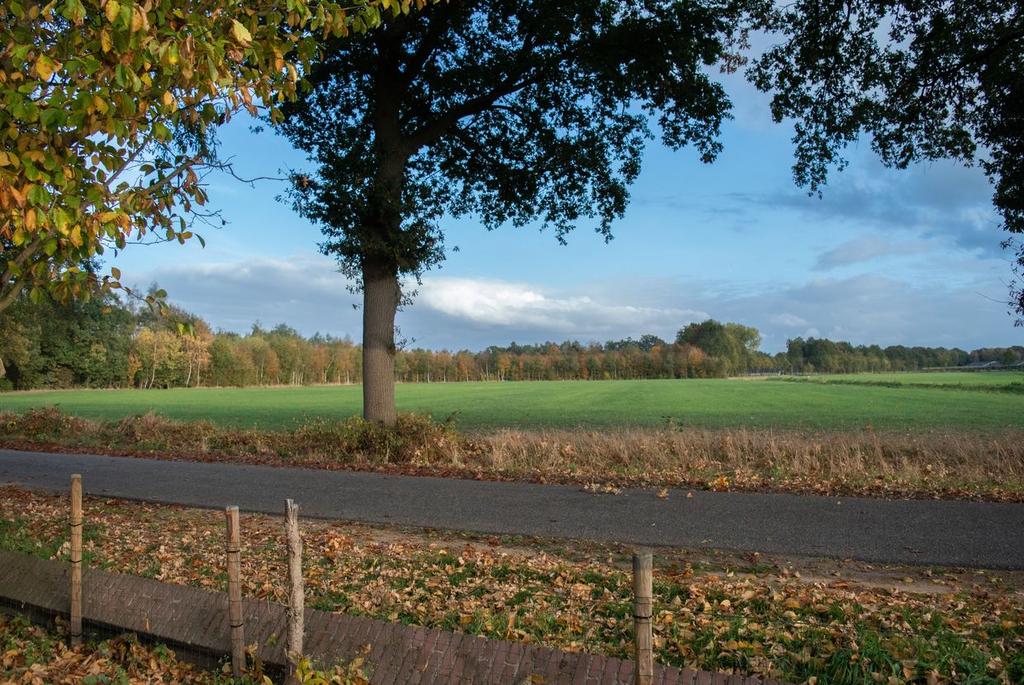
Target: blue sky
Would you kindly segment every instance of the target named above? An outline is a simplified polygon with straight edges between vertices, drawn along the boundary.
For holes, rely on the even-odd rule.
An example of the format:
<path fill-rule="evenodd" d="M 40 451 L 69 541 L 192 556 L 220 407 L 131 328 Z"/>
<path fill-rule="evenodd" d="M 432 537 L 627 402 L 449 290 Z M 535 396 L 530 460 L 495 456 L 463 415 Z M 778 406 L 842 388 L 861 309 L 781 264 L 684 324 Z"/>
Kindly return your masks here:
<path fill-rule="evenodd" d="M 961 346 L 1024 344 L 1024 329 L 1014 328 L 1005 303 L 1011 260 L 998 246 L 1003 237 L 990 203 L 991 189 L 980 171 L 934 162 L 905 171 L 887 171 L 875 161 L 867 143 L 849 150 L 850 167 L 831 178 L 822 199 L 809 197 L 791 181 L 791 128 L 771 123 L 765 99 L 736 77 L 727 77 L 736 117 L 723 130 L 724 152 L 713 165 L 701 164 L 693 150 L 672 151 L 652 141 L 625 217 L 615 225 L 615 239 L 607 245 L 589 224 L 581 224 L 563 247 L 548 233 L 510 227 L 489 233 L 471 220 L 444 221 L 450 255 L 441 268 L 425 275 L 413 304 L 398 314 L 402 336 L 421 346 L 478 349 L 488 345 L 574 338 L 585 342 L 654 333 L 669 338 L 687 322 L 711 317 L 758 326 L 768 352 L 782 349 L 787 338 L 813 335 L 864 343 Z M 130 247 L 115 260 L 130 284 L 160 283 L 175 302 L 203 316 L 215 328 L 245 332 L 257 320 L 268 326 L 283 321 L 306 333 L 361 336 L 357 300 L 330 259 L 318 253 L 319 230 L 274 199 L 283 186 L 267 180 L 250 187 L 226 176 L 210 179 L 211 203 L 230 223 L 222 229 L 200 229 L 208 245 Z M 303 158 L 272 133 L 251 134 L 248 120 L 238 118 L 220 132 L 222 156 L 232 158 L 241 176 L 276 175 L 280 169 L 303 166 Z"/>

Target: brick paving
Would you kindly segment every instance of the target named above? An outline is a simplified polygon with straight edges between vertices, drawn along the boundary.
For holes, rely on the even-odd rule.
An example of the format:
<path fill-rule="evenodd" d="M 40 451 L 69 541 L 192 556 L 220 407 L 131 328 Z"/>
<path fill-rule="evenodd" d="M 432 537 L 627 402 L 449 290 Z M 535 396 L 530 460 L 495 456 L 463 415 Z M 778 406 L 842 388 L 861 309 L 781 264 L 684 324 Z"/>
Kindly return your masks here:
<path fill-rule="evenodd" d="M 381 685 L 481 684 L 496 685 L 627 685 L 632 682 L 633 661 L 593 654 L 564 652 L 534 644 L 510 642 L 306 609 L 306 653 L 316 662 L 331 664 L 365 655 L 370 682 Z M 83 612 L 87 630 L 129 631 L 176 648 L 184 658 L 217 659 L 230 652 L 226 594 L 87 568 L 83 580 Z M 68 564 L 0 551 L 0 605 L 37 617 L 66 615 L 69 601 Z M 276 666 L 284 665 L 285 607 L 272 602 L 246 599 L 243 604 L 247 644 L 257 644 L 257 656 L 265 663 Z M 775 681 L 673 668 L 656 665 L 654 683 L 663 685 L 778 685 Z"/>

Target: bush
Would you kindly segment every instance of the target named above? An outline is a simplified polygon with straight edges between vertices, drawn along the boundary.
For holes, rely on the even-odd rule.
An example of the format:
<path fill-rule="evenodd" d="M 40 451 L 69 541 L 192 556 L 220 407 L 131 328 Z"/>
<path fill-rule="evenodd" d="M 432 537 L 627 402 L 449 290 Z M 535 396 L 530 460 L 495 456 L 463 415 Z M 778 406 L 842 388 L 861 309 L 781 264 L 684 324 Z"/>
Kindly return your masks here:
<path fill-rule="evenodd" d="M 92 426 L 89 421 L 65 414 L 58 407 L 52 406 L 44 407 L 31 409 L 21 414 L 7 413 L 0 415 L 0 434 L 11 436 L 27 436 L 52 437 L 61 436 L 87 430 Z"/>
<path fill-rule="evenodd" d="M 360 462 L 375 464 L 402 464 L 431 463 L 443 458 L 450 459 L 453 453 L 459 450 L 460 438 L 451 422 L 440 424 L 434 422 L 427 416 L 411 414 L 401 414 L 394 429 L 368 421 L 360 417 L 352 417 L 343 421 L 316 419 L 309 420 L 294 432 L 292 444 L 314 451 L 329 450 L 325 456 L 332 457 L 331 450 L 336 450 L 335 455 L 347 463 Z"/>

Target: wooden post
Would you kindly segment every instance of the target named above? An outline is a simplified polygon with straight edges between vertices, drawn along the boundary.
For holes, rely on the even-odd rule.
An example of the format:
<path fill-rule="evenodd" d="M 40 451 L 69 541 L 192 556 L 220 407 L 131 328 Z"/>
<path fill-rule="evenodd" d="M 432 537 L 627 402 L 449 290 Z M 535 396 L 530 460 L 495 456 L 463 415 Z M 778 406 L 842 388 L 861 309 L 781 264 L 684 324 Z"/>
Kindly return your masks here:
<path fill-rule="evenodd" d="M 81 475 L 73 474 L 71 480 L 70 556 L 70 643 L 72 647 L 78 647 L 82 641 L 82 530 L 83 524 Z"/>
<path fill-rule="evenodd" d="M 230 506 L 225 509 L 227 528 L 227 564 L 228 582 L 229 620 L 231 636 L 231 650 L 232 672 L 234 677 L 238 678 L 242 676 L 245 670 L 244 626 L 242 614 L 240 576 L 240 542 L 239 511 L 237 506 Z"/>
<path fill-rule="evenodd" d="M 634 680 L 635 685 L 652 685 L 653 677 L 652 590 L 652 552 L 639 550 L 633 554 L 634 594 L 634 623 L 635 657 Z"/>
<path fill-rule="evenodd" d="M 285 525 L 287 541 L 287 553 L 289 577 L 289 599 L 287 609 L 287 641 L 286 645 L 287 675 L 286 684 L 291 685 L 298 683 L 295 673 L 303 654 L 304 626 L 304 582 L 302 570 L 302 558 L 303 546 L 298 519 L 299 507 L 290 499 L 286 499 L 286 518 Z"/>

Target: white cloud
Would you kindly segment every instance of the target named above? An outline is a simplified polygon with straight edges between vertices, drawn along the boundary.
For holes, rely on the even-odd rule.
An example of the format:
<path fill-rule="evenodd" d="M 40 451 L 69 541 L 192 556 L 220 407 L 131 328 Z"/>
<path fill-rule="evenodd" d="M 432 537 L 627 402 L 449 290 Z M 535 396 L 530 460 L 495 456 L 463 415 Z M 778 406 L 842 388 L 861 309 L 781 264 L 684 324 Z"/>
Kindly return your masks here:
<path fill-rule="evenodd" d="M 800 190 L 784 186 L 774 195 L 736 195 L 755 206 L 793 209 L 834 225 L 837 220 L 847 220 L 862 229 L 867 228 L 878 233 L 890 235 L 901 232 L 967 250 L 996 254 L 1000 253 L 1001 221 L 992 205 L 992 186 L 978 167 L 969 168 L 948 160 L 916 165 L 906 170 L 886 169 L 869 150 L 859 152 L 855 150 L 850 153 L 858 164 L 843 172 L 832 172 L 829 184 L 822 188 L 822 197 L 809 196 Z"/>
<path fill-rule="evenodd" d="M 425 279 L 412 311 L 424 307 L 472 325 L 491 327 L 496 334 L 526 335 L 569 336 L 587 339 L 598 336 L 622 337 L 650 332 L 670 336 L 684 324 L 708 317 L 706 312 L 673 306 L 661 307 L 618 303 L 600 300 L 585 294 L 562 295 L 550 293 L 534 285 L 486 279 L 437 277 Z"/>
<path fill-rule="evenodd" d="M 870 261 L 883 257 L 919 254 L 931 248 L 926 241 L 901 241 L 879 235 L 866 235 L 851 239 L 819 255 L 814 270 L 828 270 L 853 264 Z"/>
<path fill-rule="evenodd" d="M 156 269 L 148 275 L 167 290 L 171 300 L 204 317 L 215 327 L 239 332 L 247 330 L 257 320 L 268 326 L 284 322 L 306 333 L 357 334 L 360 323 L 359 313 L 352 308 L 360 300 L 348 290 L 350 282 L 338 272 L 332 259 L 313 254 L 278 258 L 255 257 L 207 262 L 190 261 Z"/>
<path fill-rule="evenodd" d="M 863 344 L 979 347 L 986 345 L 1020 344 L 1023 336 L 1006 313 L 1007 307 L 998 299 L 1006 293 L 996 279 L 960 286 L 939 286 L 917 283 L 877 274 L 865 274 L 847 278 L 818 278 L 800 285 L 762 292 L 718 302 L 707 307 L 723 317 L 748 323 L 762 330 L 766 349 L 779 350 L 796 331 L 792 329 L 807 326 L 803 336 L 823 337 Z"/>
<path fill-rule="evenodd" d="M 769 319 L 770 322 L 781 327 L 792 328 L 799 328 L 808 326 L 808 322 L 804 319 L 791 313 L 782 313 L 780 314 L 772 315 Z"/>
<path fill-rule="evenodd" d="M 480 278 L 427 275 L 414 301 L 397 316 L 402 335 L 420 346 L 480 349 L 493 344 L 571 339 L 601 341 L 651 333 L 668 338 L 689 322 L 710 317 L 753 325 L 762 331 L 766 351 L 783 350 L 786 339 L 799 335 L 849 340 L 855 343 L 962 346 L 1021 344 L 1023 330 L 1014 328 L 1003 304 L 1004 287 L 992 273 L 964 283 L 920 282 L 876 274 L 863 274 L 845 278 L 818 278 L 796 285 L 750 284 L 721 290 L 712 283 L 685 282 L 664 277 L 588 284 L 557 290 L 532 283 Z M 169 291 L 172 300 L 206 318 L 214 327 L 245 332 L 256 319 L 269 326 L 283 321 L 306 334 L 317 332 L 360 337 L 362 313 L 352 307 L 360 301 L 328 258 L 310 255 L 276 259 L 262 258 L 201 264 L 192 262 L 156 270 L 149 275 Z"/>

